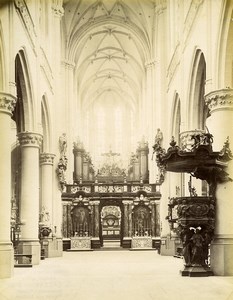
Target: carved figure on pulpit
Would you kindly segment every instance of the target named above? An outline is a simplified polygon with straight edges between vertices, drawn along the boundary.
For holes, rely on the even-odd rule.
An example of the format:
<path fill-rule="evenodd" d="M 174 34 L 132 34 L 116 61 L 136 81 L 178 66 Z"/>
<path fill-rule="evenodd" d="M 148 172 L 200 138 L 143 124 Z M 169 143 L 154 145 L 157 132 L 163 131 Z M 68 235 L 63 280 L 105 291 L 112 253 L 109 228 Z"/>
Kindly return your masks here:
<path fill-rule="evenodd" d="M 192 227 L 190 228 L 184 228 L 180 226 L 179 228 L 179 225 L 177 229 L 180 233 L 180 237 L 182 241 L 183 249 L 182 253 L 184 258 L 185 264 L 187 266 L 191 266 L 192 250 L 192 244 L 191 237 L 193 236 L 194 232 Z"/>
<path fill-rule="evenodd" d="M 195 233 L 193 235 L 190 240 L 192 241 L 192 256 L 191 260 L 192 264 L 197 265 L 202 265 L 206 264 L 203 262 L 205 261 L 204 257 L 204 253 L 203 249 L 204 245 L 204 241 L 205 241 L 203 237 L 200 232 L 200 229 L 197 228 Z"/>

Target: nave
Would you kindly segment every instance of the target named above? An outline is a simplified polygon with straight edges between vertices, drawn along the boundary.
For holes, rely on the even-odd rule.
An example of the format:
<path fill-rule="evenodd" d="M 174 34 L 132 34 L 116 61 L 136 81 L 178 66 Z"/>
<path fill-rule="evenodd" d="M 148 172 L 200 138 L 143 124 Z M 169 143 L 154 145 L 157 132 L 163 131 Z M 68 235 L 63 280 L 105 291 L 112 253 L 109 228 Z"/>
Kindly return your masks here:
<path fill-rule="evenodd" d="M 157 251 L 133 251 L 126 250 L 122 251 L 101 251 L 63 252 L 63 257 L 59 257 L 43 260 L 39 266 L 34 266 L 31 268 L 16 268 L 14 274 L 13 278 L 0 280 L 0 300 L 7 300 L 100 300 L 194 300 L 233 300 L 233 277 L 228 277 L 212 276 L 200 278 L 183 277 L 179 275 L 179 271 L 183 266 L 183 260 L 169 256 L 162 256 L 157 254 Z"/>

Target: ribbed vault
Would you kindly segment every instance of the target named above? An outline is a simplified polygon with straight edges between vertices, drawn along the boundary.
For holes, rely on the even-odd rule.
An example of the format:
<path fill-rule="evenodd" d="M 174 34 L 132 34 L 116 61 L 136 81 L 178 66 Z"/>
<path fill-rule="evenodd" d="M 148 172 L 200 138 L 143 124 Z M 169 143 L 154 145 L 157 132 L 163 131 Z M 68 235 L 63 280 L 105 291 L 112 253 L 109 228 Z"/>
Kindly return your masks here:
<path fill-rule="evenodd" d="M 81 0 L 77 1 L 71 0 L 65 2 L 64 28 L 63 28 L 66 41 L 65 58 L 75 64 L 75 85 L 74 89 L 76 89 L 78 106 L 84 119 L 82 123 L 87 125 L 86 127 L 90 128 L 84 116 L 88 115 L 95 124 L 96 116 L 101 105 L 107 115 L 112 114 L 114 120 L 114 111 L 122 111 L 121 122 L 118 127 L 122 127 L 121 134 L 128 135 L 121 139 L 122 142 L 129 141 L 133 133 L 129 131 L 135 129 L 138 117 L 138 111 L 140 104 L 145 76 L 145 63 L 151 59 L 152 47 L 152 33 L 154 14 L 154 5 L 153 1 L 147 0 L 143 1 L 131 0 L 126 1 L 114 0 Z M 114 151 L 114 146 L 117 132 L 112 132 L 112 139 L 106 147 L 111 146 Z M 131 150 L 132 142 L 125 150 L 126 152 Z M 90 129 L 86 129 L 85 136 L 90 135 Z M 122 131 L 126 127 L 132 129 Z M 91 149 L 90 139 L 88 145 Z M 108 128 L 112 126 L 108 123 Z M 110 107 L 107 102 L 111 103 Z"/>

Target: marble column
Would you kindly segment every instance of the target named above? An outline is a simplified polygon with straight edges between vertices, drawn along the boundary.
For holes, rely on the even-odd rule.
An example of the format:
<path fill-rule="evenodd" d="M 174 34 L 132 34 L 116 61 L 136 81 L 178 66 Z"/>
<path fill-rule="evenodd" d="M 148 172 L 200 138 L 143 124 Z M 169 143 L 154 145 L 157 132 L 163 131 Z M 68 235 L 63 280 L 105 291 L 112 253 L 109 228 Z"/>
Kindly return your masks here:
<path fill-rule="evenodd" d="M 122 201 L 124 208 L 124 216 L 123 229 L 124 227 L 123 236 L 122 247 L 125 248 L 130 248 L 131 246 L 131 242 L 132 238 L 130 233 L 129 231 L 130 229 L 132 233 L 132 202 L 127 200 L 123 200 L 125 201 Z M 129 217 L 129 213 L 131 212 L 131 214 Z"/>
<path fill-rule="evenodd" d="M 13 249 L 12 244 L 10 238 L 10 231 L 11 209 L 11 142 L 10 138 L 11 134 L 11 116 L 14 109 L 16 103 L 16 99 L 13 95 L 1 92 L 0 95 L 0 139 L 1 143 L 0 150 L 0 156 L 1 160 L 0 169 L 0 207 L 1 205 L 0 214 L 0 278 L 7 278 L 13 275 L 14 260 L 13 259 Z"/>
<path fill-rule="evenodd" d="M 215 228 L 215 234 L 214 239 L 211 245 L 210 259 L 211 261 L 211 268 L 215 275 L 233 276 L 233 263 L 232 259 L 233 247 L 233 217 L 232 219 L 233 205 L 232 197 L 233 193 L 233 182 L 226 182 L 217 184 L 216 195 L 216 205 Z M 205 98 L 211 114 L 207 121 L 207 126 L 214 139 L 213 145 L 214 151 L 220 151 L 222 148 L 227 136 L 229 136 L 230 148 L 233 149 L 233 89 L 223 89 L 208 93 Z M 233 161 L 231 160 L 226 171 L 233 180 Z"/>
<path fill-rule="evenodd" d="M 39 264 L 40 258 L 40 245 L 38 237 L 39 225 L 39 148 L 41 144 L 42 140 L 42 136 L 40 134 L 31 132 L 23 132 L 18 134 L 18 136 L 21 148 L 21 182 L 20 205 L 20 220 L 23 225 L 21 227 L 21 238 L 19 248 L 20 253 L 27 254 L 32 254 L 32 264 L 34 265 Z"/>
<path fill-rule="evenodd" d="M 129 224 L 128 222 L 129 230 L 128 228 L 129 232 L 129 237 L 133 238 L 132 237 L 132 230 L 133 232 L 132 227 L 132 216 L 133 202 L 130 201 L 129 203 L 128 212 Z"/>
<path fill-rule="evenodd" d="M 94 206 L 93 211 L 92 209 L 93 215 L 92 219 L 93 225 L 92 239 L 91 242 L 92 248 L 99 248 L 101 247 L 100 238 L 100 232 L 99 221 L 100 223 L 99 214 L 100 216 L 99 207 L 100 201 L 96 200 L 89 203 Z"/>
<path fill-rule="evenodd" d="M 129 228 L 128 223 L 129 217 L 128 208 L 129 202 L 127 201 L 123 201 L 124 209 L 124 239 L 129 237 Z"/>
<path fill-rule="evenodd" d="M 156 236 L 155 226 L 156 222 L 156 208 L 155 201 L 150 201 L 151 207 L 151 232 L 152 238 Z"/>

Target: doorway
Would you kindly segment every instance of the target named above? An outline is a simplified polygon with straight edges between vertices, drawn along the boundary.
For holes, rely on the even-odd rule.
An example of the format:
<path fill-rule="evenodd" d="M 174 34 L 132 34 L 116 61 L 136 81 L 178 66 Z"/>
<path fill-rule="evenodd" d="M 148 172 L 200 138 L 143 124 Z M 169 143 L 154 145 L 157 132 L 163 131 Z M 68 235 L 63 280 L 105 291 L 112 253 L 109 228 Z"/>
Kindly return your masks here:
<path fill-rule="evenodd" d="M 104 249 L 105 248 L 111 248 L 120 247 L 121 233 L 121 221 L 122 215 L 121 210 L 119 206 L 111 205 L 107 205 L 102 207 L 101 212 L 101 232 L 103 244 Z"/>

